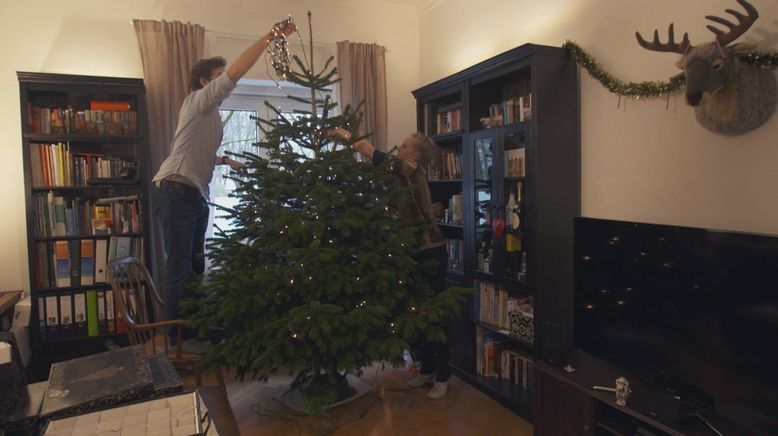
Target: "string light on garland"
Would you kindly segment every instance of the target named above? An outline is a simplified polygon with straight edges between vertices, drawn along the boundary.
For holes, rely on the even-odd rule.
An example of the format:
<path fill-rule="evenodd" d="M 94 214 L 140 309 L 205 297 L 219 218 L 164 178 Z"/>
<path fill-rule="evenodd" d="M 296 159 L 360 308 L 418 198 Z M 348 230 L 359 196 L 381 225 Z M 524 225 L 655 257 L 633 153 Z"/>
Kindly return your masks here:
<path fill-rule="evenodd" d="M 778 53 L 770 53 L 770 54 L 755 52 L 751 52 L 746 55 L 741 57 L 741 61 L 749 65 L 765 69 L 772 69 L 778 67 Z"/>

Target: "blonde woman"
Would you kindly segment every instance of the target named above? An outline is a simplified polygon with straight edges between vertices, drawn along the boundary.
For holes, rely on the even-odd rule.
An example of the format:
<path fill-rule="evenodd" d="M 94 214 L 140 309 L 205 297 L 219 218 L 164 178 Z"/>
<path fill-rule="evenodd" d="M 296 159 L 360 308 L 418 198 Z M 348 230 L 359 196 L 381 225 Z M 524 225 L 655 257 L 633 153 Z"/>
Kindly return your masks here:
<path fill-rule="evenodd" d="M 402 219 L 413 220 L 423 218 L 427 224 L 424 231 L 419 233 L 415 259 L 420 263 L 430 260 L 437 261 L 436 273 L 429 278 L 429 285 L 435 292 L 442 292 L 445 287 L 445 276 L 447 265 L 446 240 L 436 223 L 426 173 L 427 163 L 431 157 L 437 155 L 438 149 L 433 141 L 421 133 L 413 133 L 407 137 L 397 149 L 397 155 L 387 168 L 395 175 L 395 186 L 399 188 L 411 187 L 410 191 L 413 201 L 403 201 L 398 204 L 399 215 Z M 419 343 L 421 368 L 418 374 L 407 383 L 411 387 L 421 387 L 434 381 L 433 386 L 427 395 L 431 399 L 439 399 L 446 395 L 450 376 L 448 343 L 434 343 L 423 340 Z M 390 158 L 388 154 L 376 149 L 368 140 L 362 139 L 351 144 L 353 148 L 376 165 L 380 165 Z M 351 133 L 344 129 L 338 128 L 330 131 L 330 135 L 341 137 L 347 141 L 351 140 Z"/>

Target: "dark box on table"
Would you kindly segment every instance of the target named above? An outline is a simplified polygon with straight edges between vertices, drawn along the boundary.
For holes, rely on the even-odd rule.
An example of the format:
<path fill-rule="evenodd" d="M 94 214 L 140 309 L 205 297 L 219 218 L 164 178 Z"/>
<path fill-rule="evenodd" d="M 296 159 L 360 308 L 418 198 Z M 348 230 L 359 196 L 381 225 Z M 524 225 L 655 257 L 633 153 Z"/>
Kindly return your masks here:
<path fill-rule="evenodd" d="M 3 429 L 6 436 L 31 436 L 40 434 L 40 427 L 39 414 L 43 400 L 49 382 L 40 382 L 26 385 L 21 396 L 17 401 L 14 406 Z"/>
<path fill-rule="evenodd" d="M 115 404 L 133 402 L 150 398 L 154 390 L 154 384 L 144 351 L 143 346 L 137 345 L 52 364 L 47 390 L 44 398 L 40 416 L 48 419 L 69 416 L 106 408 Z"/>
<path fill-rule="evenodd" d="M 164 353 L 159 353 L 148 358 L 147 360 L 153 383 L 153 391 L 152 398 L 159 398 L 168 396 L 179 393 L 183 390 L 183 383 L 177 371 L 168 356 Z"/>

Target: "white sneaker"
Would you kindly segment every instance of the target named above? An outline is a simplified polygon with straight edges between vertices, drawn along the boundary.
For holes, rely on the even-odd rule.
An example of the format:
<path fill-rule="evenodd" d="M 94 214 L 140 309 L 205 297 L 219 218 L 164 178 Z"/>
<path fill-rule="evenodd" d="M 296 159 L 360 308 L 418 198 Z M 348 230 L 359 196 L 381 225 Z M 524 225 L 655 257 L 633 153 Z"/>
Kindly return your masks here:
<path fill-rule="evenodd" d="M 447 392 L 448 382 L 435 382 L 433 386 L 427 394 L 427 397 L 431 399 L 439 399 L 445 396 Z"/>
<path fill-rule="evenodd" d="M 407 386 L 414 388 L 418 388 L 423 386 L 433 380 L 434 374 L 430 373 L 431 374 L 423 374 L 419 373 L 407 382 Z"/>

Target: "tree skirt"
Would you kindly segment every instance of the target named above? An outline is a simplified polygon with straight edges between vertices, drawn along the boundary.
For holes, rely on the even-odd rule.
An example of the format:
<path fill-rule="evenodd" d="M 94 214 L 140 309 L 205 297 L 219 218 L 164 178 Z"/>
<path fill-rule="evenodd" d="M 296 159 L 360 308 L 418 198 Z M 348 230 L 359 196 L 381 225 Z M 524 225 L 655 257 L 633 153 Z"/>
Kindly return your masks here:
<path fill-rule="evenodd" d="M 288 385 L 283 385 L 276 388 L 272 391 L 272 398 L 289 408 L 297 412 L 306 413 L 302 396 L 299 391 L 290 391 Z M 347 380 L 349 385 L 355 389 L 356 393 L 350 397 L 332 404 L 327 407 L 328 409 L 342 405 L 353 401 L 370 392 L 374 391 L 375 387 L 367 383 L 355 375 L 347 374 Z"/>

